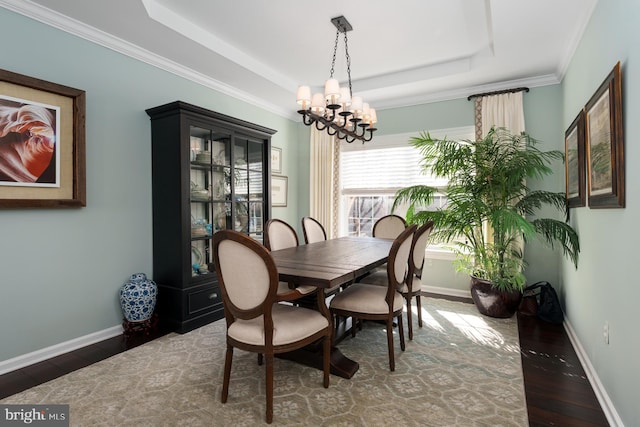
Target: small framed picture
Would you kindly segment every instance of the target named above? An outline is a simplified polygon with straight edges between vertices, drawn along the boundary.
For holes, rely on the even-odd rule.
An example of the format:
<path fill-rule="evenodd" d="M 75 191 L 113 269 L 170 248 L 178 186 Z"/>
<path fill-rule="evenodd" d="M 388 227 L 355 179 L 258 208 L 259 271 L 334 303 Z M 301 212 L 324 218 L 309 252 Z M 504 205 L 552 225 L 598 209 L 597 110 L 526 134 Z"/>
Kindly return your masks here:
<path fill-rule="evenodd" d="M 581 207 L 586 206 L 585 187 L 586 176 L 585 173 L 585 129 L 584 110 L 581 110 L 565 133 L 565 162 L 566 184 L 566 196 L 569 207 Z"/>
<path fill-rule="evenodd" d="M 284 176 L 271 176 L 271 183 L 272 206 L 277 207 L 287 207 L 288 177 Z"/>
<path fill-rule="evenodd" d="M 271 150 L 271 172 L 275 174 L 281 174 L 282 172 L 282 149 L 278 147 L 273 147 L 272 145 Z"/>
<path fill-rule="evenodd" d="M 624 163 L 624 147 L 622 113 L 622 89 L 620 64 L 619 61 L 585 106 L 586 138 L 588 175 L 588 202 L 590 208 L 625 208 Z"/>

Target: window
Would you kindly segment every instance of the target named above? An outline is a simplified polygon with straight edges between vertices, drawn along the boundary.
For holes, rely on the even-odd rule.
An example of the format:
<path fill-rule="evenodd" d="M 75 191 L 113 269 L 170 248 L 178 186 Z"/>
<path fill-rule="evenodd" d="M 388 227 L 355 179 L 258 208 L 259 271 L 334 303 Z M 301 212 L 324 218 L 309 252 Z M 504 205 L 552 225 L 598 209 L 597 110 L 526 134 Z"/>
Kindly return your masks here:
<path fill-rule="evenodd" d="M 374 137 L 373 141 L 362 144 L 341 144 L 340 171 L 341 205 L 339 226 L 341 235 L 356 236 L 371 236 L 373 225 L 378 218 L 390 214 L 396 191 L 404 187 L 421 184 L 444 188 L 448 182 L 444 179 L 434 177 L 424 173 L 421 168 L 421 156 L 418 150 L 409 144 L 410 137 L 418 136 L 419 132 L 408 134 L 385 135 Z M 461 140 L 474 138 L 474 127 L 467 127 L 429 131 L 430 135 L 435 138 L 447 138 Z M 437 194 L 432 204 L 425 208 L 434 210 L 446 205 L 446 196 Z M 402 206 L 394 212 L 404 217 L 408 206 Z"/>

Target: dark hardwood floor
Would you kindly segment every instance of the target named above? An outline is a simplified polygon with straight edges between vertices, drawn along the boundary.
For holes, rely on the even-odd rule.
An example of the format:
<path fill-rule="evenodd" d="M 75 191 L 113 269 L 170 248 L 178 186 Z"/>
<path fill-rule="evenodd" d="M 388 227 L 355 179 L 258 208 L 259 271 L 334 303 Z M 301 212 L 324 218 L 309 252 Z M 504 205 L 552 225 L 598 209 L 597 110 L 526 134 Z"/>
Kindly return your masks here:
<path fill-rule="evenodd" d="M 605 426 L 609 425 L 563 326 L 546 323 L 534 317 L 518 315 L 519 331 L 525 390 L 530 426 L 558 426 L 567 427 L 590 426 Z M 132 348 L 165 334 L 167 331 L 159 330 L 147 336 L 138 333 L 126 340 L 122 335 L 83 348 L 0 376 L 0 399 L 4 398 Z M 471 303 L 469 298 L 446 297 L 428 293 L 427 296 L 444 298 Z"/>
<path fill-rule="evenodd" d="M 534 317 L 518 314 L 519 334 L 525 389 L 529 418 L 531 426 L 608 426 L 609 424 L 563 326 L 547 323 Z"/>

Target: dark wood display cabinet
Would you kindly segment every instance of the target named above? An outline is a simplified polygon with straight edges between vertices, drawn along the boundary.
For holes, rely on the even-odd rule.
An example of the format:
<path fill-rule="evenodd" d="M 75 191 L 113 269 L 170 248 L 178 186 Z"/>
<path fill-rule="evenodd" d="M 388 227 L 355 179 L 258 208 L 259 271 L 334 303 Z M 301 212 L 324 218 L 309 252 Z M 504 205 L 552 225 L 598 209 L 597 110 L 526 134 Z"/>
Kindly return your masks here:
<path fill-rule="evenodd" d="M 182 334 L 223 317 L 223 306 L 213 262 L 212 235 L 222 229 L 233 229 L 247 234 L 262 243 L 264 225 L 270 216 L 270 140 L 274 130 L 179 101 L 146 110 L 151 119 L 152 141 L 153 249 L 153 277 L 159 288 L 157 310 L 161 324 Z"/>

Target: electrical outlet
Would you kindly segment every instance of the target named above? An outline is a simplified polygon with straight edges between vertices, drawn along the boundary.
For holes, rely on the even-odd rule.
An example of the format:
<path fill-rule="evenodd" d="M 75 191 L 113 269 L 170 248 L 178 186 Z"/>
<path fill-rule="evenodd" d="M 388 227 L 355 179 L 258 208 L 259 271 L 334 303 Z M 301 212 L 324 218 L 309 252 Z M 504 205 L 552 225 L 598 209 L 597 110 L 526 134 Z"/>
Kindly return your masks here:
<path fill-rule="evenodd" d="M 609 333 L 610 331 L 609 324 L 606 320 L 603 327 L 603 335 L 604 343 L 608 345 L 609 343 Z"/>

